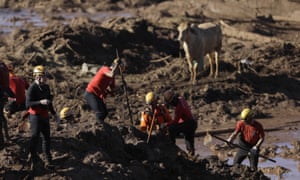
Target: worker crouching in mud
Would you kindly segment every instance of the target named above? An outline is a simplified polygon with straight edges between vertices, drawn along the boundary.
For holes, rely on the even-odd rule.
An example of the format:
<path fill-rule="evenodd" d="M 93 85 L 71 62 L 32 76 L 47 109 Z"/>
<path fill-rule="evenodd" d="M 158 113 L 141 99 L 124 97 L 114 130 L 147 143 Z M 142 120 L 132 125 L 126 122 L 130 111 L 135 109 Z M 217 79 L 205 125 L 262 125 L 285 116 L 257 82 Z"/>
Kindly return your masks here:
<path fill-rule="evenodd" d="M 141 113 L 140 126 L 140 130 L 147 133 L 150 137 L 151 134 L 158 134 L 165 135 L 166 133 L 165 129 L 161 129 L 161 124 L 170 122 L 172 120 L 168 110 L 165 104 L 159 103 L 158 100 L 158 96 L 153 92 L 148 92 L 145 97 L 146 106 L 144 111 Z"/>
<path fill-rule="evenodd" d="M 176 143 L 176 136 L 180 134 L 181 133 L 183 133 L 188 154 L 192 156 L 195 154 L 195 150 L 194 143 L 195 132 L 197 128 L 197 122 L 194 118 L 192 114 L 190 106 L 188 104 L 184 98 L 176 94 L 171 90 L 169 90 L 164 93 L 164 98 L 166 102 L 170 105 L 175 107 L 174 117 L 173 120 L 162 125 L 165 125 L 168 129 L 170 141 L 174 144 Z"/>

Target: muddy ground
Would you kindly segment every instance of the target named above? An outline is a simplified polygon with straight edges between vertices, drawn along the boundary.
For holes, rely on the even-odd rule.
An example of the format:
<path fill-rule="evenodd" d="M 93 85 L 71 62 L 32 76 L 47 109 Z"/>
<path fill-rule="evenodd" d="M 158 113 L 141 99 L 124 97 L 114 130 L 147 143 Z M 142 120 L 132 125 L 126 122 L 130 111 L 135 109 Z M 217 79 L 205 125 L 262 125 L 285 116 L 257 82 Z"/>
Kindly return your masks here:
<path fill-rule="evenodd" d="M 288 157 L 299 161 L 299 136 L 291 136 L 299 131 L 300 69 L 300 30 L 300 3 L 296 1 L 281 0 L 275 1 L 214 0 L 210 1 L 180 0 L 169 1 L 157 0 L 128 0 L 86 1 L 73 1 L 1 1 L 0 6 L 18 12 L 25 10 L 39 15 L 45 25 L 37 26 L 28 19 L 14 17 L 8 20 L 23 25 L 8 32 L 2 31 L 0 44 L 1 60 L 14 65 L 16 73 L 26 77 L 30 82 L 33 66 L 40 64 L 46 65 L 50 75 L 49 82 L 55 97 L 53 102 L 58 113 L 65 105 L 73 109 L 76 118 L 76 122 L 62 122 L 59 129 L 52 122 L 52 151 L 54 159 L 55 169 L 38 169 L 34 175 L 36 179 L 169 179 L 269 179 L 262 173 L 273 170 L 260 168 L 258 172 L 251 172 L 247 166 L 237 168 L 214 156 L 203 158 L 200 153 L 198 157 L 190 158 L 178 147 L 169 145 L 167 140 L 163 138 L 153 137 L 148 145 L 145 141 L 146 135 L 138 131 L 139 113 L 144 108 L 144 96 L 149 90 L 161 94 L 165 89 L 172 88 L 187 98 L 198 121 L 197 137 L 204 137 L 207 131 L 225 138 L 232 130 L 241 110 L 247 106 L 255 110 L 255 116 L 264 126 L 267 136 L 262 148 L 262 154 L 271 158 L 277 156 Z M 189 74 L 183 51 L 176 39 L 178 33 L 175 28 L 182 20 L 195 23 L 212 22 L 220 23 L 223 31 L 223 45 L 220 57 L 219 77 L 215 79 L 208 76 L 210 67 L 206 61 L 204 70 L 198 74 L 197 82 L 193 87 L 189 81 Z M 94 115 L 84 102 L 83 91 L 94 73 L 81 73 L 82 63 L 94 64 L 94 68 L 111 62 L 116 56 L 116 48 L 122 59 L 126 60 L 127 68 L 124 74 L 130 107 L 129 112 L 121 77 L 117 76 L 118 87 L 115 96 L 107 98 L 109 113 L 105 126 L 94 127 Z M 29 171 L 27 146 L 29 133 L 19 133 L 17 130 L 20 114 L 15 114 L 9 121 L 11 139 L 1 151 L 0 176 L 5 179 L 20 179 L 28 177 Z M 287 142 L 295 145 L 279 154 L 276 152 L 278 142 Z M 250 68 L 240 72 L 238 64 L 243 58 L 252 62 Z M 278 162 L 279 170 L 273 173 L 284 173 Z M 232 150 L 225 152 L 232 154 Z"/>

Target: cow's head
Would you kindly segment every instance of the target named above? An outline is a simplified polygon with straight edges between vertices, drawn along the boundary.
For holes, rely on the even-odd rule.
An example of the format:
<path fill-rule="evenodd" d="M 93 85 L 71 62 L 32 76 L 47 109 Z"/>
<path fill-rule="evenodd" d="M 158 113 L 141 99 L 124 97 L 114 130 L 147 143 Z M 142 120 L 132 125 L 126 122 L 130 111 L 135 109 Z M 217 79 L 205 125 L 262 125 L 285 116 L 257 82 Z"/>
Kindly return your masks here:
<path fill-rule="evenodd" d="M 186 22 L 182 22 L 184 23 L 180 23 L 178 27 L 177 28 L 177 29 L 179 33 L 177 40 L 181 42 L 185 41 L 187 38 L 188 34 L 190 30 L 190 24 Z"/>

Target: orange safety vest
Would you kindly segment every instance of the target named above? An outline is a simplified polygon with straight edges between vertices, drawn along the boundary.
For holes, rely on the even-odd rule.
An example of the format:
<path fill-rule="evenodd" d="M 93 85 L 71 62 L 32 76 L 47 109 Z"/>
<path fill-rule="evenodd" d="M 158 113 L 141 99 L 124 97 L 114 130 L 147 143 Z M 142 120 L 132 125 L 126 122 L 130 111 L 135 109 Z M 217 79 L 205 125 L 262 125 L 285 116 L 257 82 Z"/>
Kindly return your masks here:
<path fill-rule="evenodd" d="M 156 127 L 163 123 L 166 123 L 171 121 L 172 120 L 170 114 L 168 110 L 164 104 L 158 104 L 154 110 L 153 111 L 154 113 L 147 111 L 143 111 L 141 114 L 140 125 L 140 129 L 143 131 L 149 130 L 152 122 L 153 116 L 155 116 L 154 121 L 155 121 L 154 124 Z M 156 128 L 157 129 L 160 127 Z"/>

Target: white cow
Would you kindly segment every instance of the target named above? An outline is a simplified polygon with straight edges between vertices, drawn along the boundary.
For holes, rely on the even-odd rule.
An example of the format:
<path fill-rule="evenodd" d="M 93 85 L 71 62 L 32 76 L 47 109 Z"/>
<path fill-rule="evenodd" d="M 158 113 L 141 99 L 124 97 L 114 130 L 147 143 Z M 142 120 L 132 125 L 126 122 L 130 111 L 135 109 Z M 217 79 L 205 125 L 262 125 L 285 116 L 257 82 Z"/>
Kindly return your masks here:
<path fill-rule="evenodd" d="M 222 33 L 221 28 L 219 25 L 211 23 L 205 23 L 197 25 L 192 24 L 186 23 L 181 23 L 178 27 L 179 34 L 178 39 L 182 45 L 185 52 L 185 55 L 188 62 L 189 68 L 191 75 L 190 79 L 194 85 L 196 81 L 196 75 L 197 71 L 198 63 L 201 70 L 203 70 L 204 62 L 204 56 L 207 55 L 210 65 L 210 76 L 214 75 L 213 74 L 213 63 L 212 61 L 214 53 L 216 66 L 215 79 L 218 75 L 218 56 L 220 52 L 222 45 Z"/>

